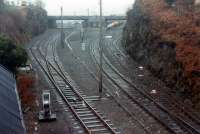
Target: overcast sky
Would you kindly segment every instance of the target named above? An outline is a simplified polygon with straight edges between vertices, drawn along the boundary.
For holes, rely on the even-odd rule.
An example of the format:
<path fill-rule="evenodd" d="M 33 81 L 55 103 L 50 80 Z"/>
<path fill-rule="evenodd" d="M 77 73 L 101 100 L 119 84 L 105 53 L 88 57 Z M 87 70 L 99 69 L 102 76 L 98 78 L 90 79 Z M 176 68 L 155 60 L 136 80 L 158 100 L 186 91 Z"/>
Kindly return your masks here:
<path fill-rule="evenodd" d="M 87 15 L 87 11 L 89 8 L 90 14 L 90 15 L 94 15 L 99 14 L 99 0 L 43 0 L 45 3 L 45 7 L 47 10 L 49 15 L 59 15 L 60 13 L 60 6 L 62 5 L 63 7 L 64 15 Z M 120 15 L 125 15 L 126 11 L 130 8 L 131 8 L 135 0 L 102 0 L 103 2 L 103 14 L 106 15 L 111 15 L 115 14 Z"/>

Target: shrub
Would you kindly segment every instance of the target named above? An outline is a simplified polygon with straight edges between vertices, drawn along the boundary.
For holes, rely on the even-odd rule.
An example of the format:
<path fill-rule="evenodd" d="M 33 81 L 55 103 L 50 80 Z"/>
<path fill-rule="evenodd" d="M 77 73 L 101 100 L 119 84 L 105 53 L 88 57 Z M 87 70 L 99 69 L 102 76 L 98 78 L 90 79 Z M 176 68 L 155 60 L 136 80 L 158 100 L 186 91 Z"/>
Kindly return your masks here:
<path fill-rule="evenodd" d="M 0 37 L 0 64 L 1 64 L 10 70 L 10 71 L 15 72 L 17 67 L 24 65 L 25 65 L 26 62 L 28 57 L 26 51 L 19 45 L 15 45 L 9 38 L 2 35 Z"/>
<path fill-rule="evenodd" d="M 34 102 L 35 98 L 35 96 L 31 89 L 34 87 L 35 80 L 34 76 L 26 74 L 27 75 L 20 75 L 17 77 L 17 81 L 19 93 L 22 104 L 23 105 L 25 106 L 30 105 Z"/>

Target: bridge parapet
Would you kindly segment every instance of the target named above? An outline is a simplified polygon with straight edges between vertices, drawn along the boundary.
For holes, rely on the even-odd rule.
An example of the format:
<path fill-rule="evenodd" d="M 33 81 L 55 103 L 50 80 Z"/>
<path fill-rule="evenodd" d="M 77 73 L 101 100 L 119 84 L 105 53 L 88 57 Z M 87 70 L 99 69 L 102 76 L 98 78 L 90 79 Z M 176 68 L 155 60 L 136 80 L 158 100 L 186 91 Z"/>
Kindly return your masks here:
<path fill-rule="evenodd" d="M 88 20 L 92 19 L 96 17 L 96 18 L 100 18 L 97 16 L 63 16 L 63 19 L 66 20 Z M 107 21 L 108 20 L 126 20 L 126 16 L 104 16 L 103 18 Z M 48 16 L 48 19 L 51 20 L 59 20 L 62 18 L 59 16 Z"/>
<path fill-rule="evenodd" d="M 83 20 L 84 25 L 88 25 L 98 27 L 100 25 L 99 22 L 99 16 L 63 16 L 63 20 Z M 109 22 L 109 21 L 116 20 L 126 20 L 126 16 L 103 16 L 103 21 L 104 21 L 103 23 L 105 24 Z M 56 20 L 61 20 L 61 17 L 59 16 L 48 16 L 48 20 L 49 28 L 54 28 L 58 27 L 56 25 Z"/>

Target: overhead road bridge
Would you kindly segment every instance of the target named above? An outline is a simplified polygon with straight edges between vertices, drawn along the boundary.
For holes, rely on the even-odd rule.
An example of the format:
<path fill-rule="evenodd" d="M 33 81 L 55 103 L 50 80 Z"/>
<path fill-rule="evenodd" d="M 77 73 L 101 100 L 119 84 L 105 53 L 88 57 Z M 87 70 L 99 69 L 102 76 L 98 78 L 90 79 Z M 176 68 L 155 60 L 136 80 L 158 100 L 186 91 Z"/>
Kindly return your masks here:
<path fill-rule="evenodd" d="M 63 16 L 63 20 L 89 20 L 90 18 L 94 18 L 98 16 Z M 102 17 L 106 20 L 126 20 L 126 16 L 104 16 Z M 61 20 L 61 16 L 48 16 L 48 20 Z"/>
<path fill-rule="evenodd" d="M 86 21 L 91 20 L 95 18 L 98 20 L 100 18 L 97 16 L 63 16 L 63 20 L 81 20 Z M 61 16 L 48 16 L 48 22 L 50 27 L 55 27 L 56 25 L 56 20 L 61 20 Z M 107 21 L 118 20 L 126 20 L 126 16 L 103 16 L 103 21 L 104 19 L 107 23 Z"/>

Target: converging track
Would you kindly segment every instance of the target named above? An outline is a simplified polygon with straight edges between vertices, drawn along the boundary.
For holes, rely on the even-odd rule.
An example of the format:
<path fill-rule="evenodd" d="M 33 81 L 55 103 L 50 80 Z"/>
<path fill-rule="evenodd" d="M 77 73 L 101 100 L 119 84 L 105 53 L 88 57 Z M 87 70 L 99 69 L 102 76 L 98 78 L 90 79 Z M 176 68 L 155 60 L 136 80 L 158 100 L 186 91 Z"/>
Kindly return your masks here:
<path fill-rule="evenodd" d="M 157 89 L 158 94 L 151 94 L 152 89 L 144 86 L 146 88 L 141 90 L 141 86 L 138 86 L 136 80 L 129 71 L 131 69 L 123 63 L 123 59 L 128 58 L 124 51 L 120 47 L 120 35 L 115 33 L 110 32 L 109 34 L 113 35 L 113 39 L 105 40 L 105 48 L 103 56 L 104 63 L 103 64 L 103 75 L 104 79 L 103 88 L 103 96 L 111 98 L 113 102 L 123 110 L 139 127 L 145 134 L 166 134 L 170 133 L 179 134 L 200 134 L 200 117 L 189 107 L 180 102 L 172 93 L 161 89 Z M 123 133 L 120 128 L 116 128 L 113 123 L 100 112 L 97 109 L 95 101 L 99 101 L 100 97 L 97 95 L 87 97 L 86 92 L 83 91 L 84 87 L 80 88 L 77 84 L 65 70 L 63 64 L 59 59 L 56 47 L 59 45 L 60 35 L 58 31 L 54 33 L 50 37 L 42 42 L 37 41 L 35 45 L 31 46 L 30 51 L 34 59 L 40 67 L 54 88 L 52 89 L 56 92 L 67 107 L 64 111 L 68 113 L 71 113 L 75 127 L 76 133 L 101 134 L 114 134 Z M 94 80 L 95 82 L 99 82 L 98 75 L 99 71 L 99 42 L 93 35 L 91 40 L 86 32 L 91 32 L 88 30 L 84 33 L 84 37 L 79 36 L 79 29 L 74 29 L 70 32 L 66 32 L 65 47 L 67 46 L 68 56 L 73 57 L 72 62 L 76 66 L 80 66 L 82 70 L 81 72 L 86 70 L 87 75 L 84 71 L 84 80 Z M 88 41 L 87 47 L 81 44 L 85 39 Z M 73 36 L 72 41 L 69 39 Z M 143 76 L 139 79 L 143 80 Z M 81 45 L 82 50 L 79 50 Z M 93 94 L 96 94 L 95 89 Z M 73 40 L 75 44 L 72 44 Z M 80 43 L 77 40 L 80 40 Z"/>
<path fill-rule="evenodd" d="M 115 134 L 119 133 L 110 120 L 107 119 L 99 112 L 97 110 L 93 105 L 92 100 L 93 102 L 94 97 L 89 97 L 83 94 L 79 88 L 75 85 L 75 83 L 62 68 L 62 67 L 59 61 L 55 50 L 55 46 L 58 44 L 58 40 L 59 36 L 55 34 L 55 37 L 48 42 L 47 42 L 45 46 L 40 46 L 38 45 L 31 48 L 30 47 L 30 51 L 34 58 L 45 74 L 51 82 L 55 89 L 59 94 L 62 98 L 64 102 L 68 105 L 70 111 L 67 111 L 73 113 L 74 117 L 80 124 L 84 131 L 81 131 L 81 127 L 80 130 L 76 132 L 78 133 L 101 134 Z M 46 47 L 46 51 L 43 50 L 42 47 Z"/>
<path fill-rule="evenodd" d="M 108 59 L 104 53 L 104 59 L 105 63 L 104 68 L 104 73 L 107 77 L 109 79 L 125 94 L 127 95 L 129 99 L 137 104 L 166 127 L 169 130 L 174 133 L 181 133 L 179 134 L 186 133 L 193 133 L 198 134 L 200 133 L 199 129 L 200 127 L 198 118 L 192 115 L 190 115 L 188 111 L 182 109 L 178 105 L 175 101 L 173 103 L 174 107 L 172 108 L 179 108 L 182 110 L 179 110 L 180 114 L 182 114 L 182 116 L 178 116 L 174 113 L 172 113 L 176 110 L 169 110 L 159 102 L 158 102 L 151 96 L 148 93 L 141 90 L 135 85 L 134 85 L 132 81 L 119 72 L 111 63 Z M 98 61 L 99 57 L 98 53 L 99 49 L 98 43 L 97 43 L 93 45 L 92 46 L 91 50 L 93 58 L 97 65 L 100 62 Z M 114 55 L 112 51 L 107 53 L 111 53 L 111 55 Z M 107 46 L 108 49 L 111 46 Z M 130 89 L 134 89 L 135 90 L 130 90 Z"/>
<path fill-rule="evenodd" d="M 123 103 L 123 99 L 126 100 L 128 99 L 126 98 L 119 98 L 119 96 L 116 97 L 112 92 L 110 92 L 108 87 L 104 84 L 103 85 L 105 91 L 106 91 L 105 93 L 110 95 L 121 108 L 134 120 L 138 122 L 138 123 L 144 131 L 148 134 L 154 133 L 156 133 L 144 125 L 145 124 L 141 122 L 136 116 L 135 114 L 130 111 L 129 112 L 129 108 L 127 109 L 126 105 L 122 103 L 121 104 L 121 100 Z M 78 60 L 78 64 L 84 67 L 90 74 L 94 79 L 94 80 L 98 81 L 98 78 L 95 73 L 91 71 L 90 67 L 88 67 L 88 65 L 84 64 L 86 63 L 81 60 L 81 56 L 80 58 L 77 53 L 75 53 L 71 48 L 73 47 L 71 47 L 72 45 L 69 40 L 66 40 L 66 43 L 72 53 L 72 54 L 75 58 L 76 59 Z M 113 81 L 112 79 L 108 79 L 108 81 L 111 81 L 111 85 Z M 95 65 L 98 69 L 98 64 L 95 62 Z M 135 107 L 135 105 L 131 105 L 133 106 L 129 106 L 131 107 Z M 155 126 L 153 124 L 149 124 L 151 127 L 152 125 Z M 147 118 L 150 118 L 148 115 Z M 159 130 L 158 133 L 160 133 Z M 94 52 L 97 53 L 99 52 Z M 92 57 L 93 59 L 93 56 Z M 95 58 L 94 60 L 95 61 Z M 129 102 L 130 104 L 130 101 Z"/>

